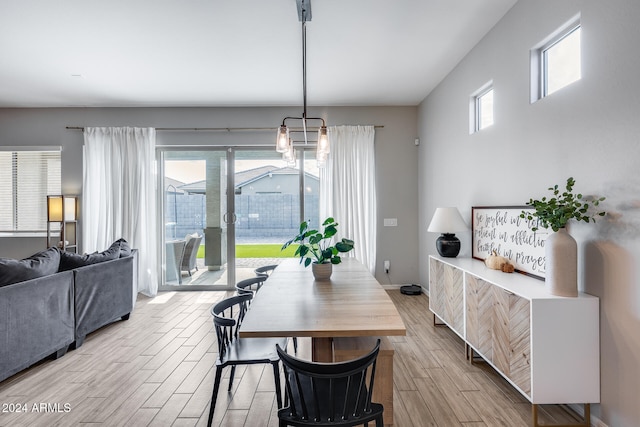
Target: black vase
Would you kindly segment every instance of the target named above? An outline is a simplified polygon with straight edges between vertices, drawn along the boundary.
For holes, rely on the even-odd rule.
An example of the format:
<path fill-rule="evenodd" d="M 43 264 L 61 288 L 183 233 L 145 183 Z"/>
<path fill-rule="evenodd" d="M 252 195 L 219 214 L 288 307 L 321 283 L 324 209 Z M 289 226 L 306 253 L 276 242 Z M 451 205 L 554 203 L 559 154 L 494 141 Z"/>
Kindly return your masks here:
<path fill-rule="evenodd" d="M 455 257 L 459 254 L 461 245 L 460 244 L 460 240 L 452 233 L 443 233 L 436 241 L 436 247 L 439 254 L 443 257 Z"/>

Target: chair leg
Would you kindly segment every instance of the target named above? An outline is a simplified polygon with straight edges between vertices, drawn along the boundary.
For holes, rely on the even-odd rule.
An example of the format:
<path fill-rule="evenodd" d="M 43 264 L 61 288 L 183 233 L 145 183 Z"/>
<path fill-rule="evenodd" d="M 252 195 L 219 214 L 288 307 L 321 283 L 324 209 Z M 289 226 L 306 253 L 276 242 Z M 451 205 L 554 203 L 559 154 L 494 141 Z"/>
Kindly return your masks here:
<path fill-rule="evenodd" d="M 383 427 L 384 423 L 383 421 L 383 417 L 381 414 L 380 416 L 376 418 L 376 427 Z"/>
<path fill-rule="evenodd" d="M 229 386 L 228 391 L 231 392 L 234 378 L 235 374 L 236 366 L 234 365 L 232 365 L 229 382 Z"/>
<path fill-rule="evenodd" d="M 280 379 L 279 364 L 280 363 L 276 362 L 272 364 L 274 372 L 275 385 L 276 389 L 276 393 L 277 405 L 278 409 L 281 409 L 282 407 L 281 384 Z"/>
<path fill-rule="evenodd" d="M 215 406 L 216 404 L 218 391 L 220 383 L 222 371 L 222 367 L 216 367 L 216 373 L 211 402 L 207 427 L 211 427 L 214 413 Z"/>
<path fill-rule="evenodd" d="M 293 337 L 293 342 L 294 352 L 297 356 L 297 349 L 298 345 L 297 341 L 297 337 Z"/>

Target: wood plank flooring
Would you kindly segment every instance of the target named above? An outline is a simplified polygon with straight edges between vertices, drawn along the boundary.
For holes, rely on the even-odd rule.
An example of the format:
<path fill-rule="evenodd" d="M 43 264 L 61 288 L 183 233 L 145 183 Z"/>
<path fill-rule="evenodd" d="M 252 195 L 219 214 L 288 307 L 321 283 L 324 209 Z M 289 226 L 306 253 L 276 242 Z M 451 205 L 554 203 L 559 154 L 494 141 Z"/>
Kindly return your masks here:
<path fill-rule="evenodd" d="M 169 292 L 152 299 L 140 296 L 130 320 L 111 324 L 88 336 L 83 346 L 56 360 L 47 360 L 0 383 L 0 426 L 206 426 L 217 349 L 209 310 L 213 303 L 231 294 L 223 292 Z M 471 364 L 465 359 L 463 341 L 446 327 L 434 326 L 426 296 L 404 296 L 397 290 L 388 290 L 403 317 L 407 328 L 407 337 L 390 337 L 395 348 L 394 367 L 394 419 L 397 427 L 451 426 L 472 427 L 508 426 L 514 427 L 531 425 L 531 405 L 485 363 Z M 248 366 L 237 370 L 231 393 L 226 393 L 230 368 L 226 370 L 215 411 L 214 426 L 242 427 L 277 426 L 277 419 L 273 377 L 270 366 Z M 540 411 L 541 422 L 571 423 L 575 419 L 559 406 L 543 406 Z M 299 357 L 310 355 L 310 340 L 300 339 Z"/>

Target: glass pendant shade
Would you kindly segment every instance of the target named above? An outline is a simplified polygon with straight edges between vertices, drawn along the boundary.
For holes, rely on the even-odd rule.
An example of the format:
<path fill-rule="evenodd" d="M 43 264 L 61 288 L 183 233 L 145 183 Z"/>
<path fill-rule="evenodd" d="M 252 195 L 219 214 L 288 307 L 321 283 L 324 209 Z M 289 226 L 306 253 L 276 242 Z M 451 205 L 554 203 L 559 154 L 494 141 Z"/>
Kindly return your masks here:
<path fill-rule="evenodd" d="M 326 165 L 327 153 L 319 152 L 316 155 L 317 165 L 319 168 L 323 168 Z"/>
<path fill-rule="evenodd" d="M 318 136 L 317 149 L 318 153 L 322 153 L 327 154 L 330 152 L 330 146 L 328 137 L 327 132 L 327 127 L 325 126 L 321 126 L 318 131 Z"/>
<path fill-rule="evenodd" d="M 295 151 L 293 147 L 293 144 L 291 139 L 289 139 L 288 142 L 287 146 L 287 150 L 283 153 L 283 160 L 285 160 L 286 161 L 288 165 L 295 165 L 296 158 L 295 157 Z"/>
<path fill-rule="evenodd" d="M 279 127 L 277 134 L 276 145 L 276 151 L 280 153 L 286 153 L 289 149 L 289 131 L 288 127 L 283 125 Z"/>

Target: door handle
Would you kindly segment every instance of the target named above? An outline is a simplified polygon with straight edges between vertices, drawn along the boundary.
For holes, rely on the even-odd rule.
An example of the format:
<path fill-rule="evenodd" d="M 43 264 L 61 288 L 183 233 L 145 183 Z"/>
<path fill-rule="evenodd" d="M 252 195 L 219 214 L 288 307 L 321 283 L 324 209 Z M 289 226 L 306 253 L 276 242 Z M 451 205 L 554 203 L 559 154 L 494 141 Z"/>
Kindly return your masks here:
<path fill-rule="evenodd" d="M 223 215 L 223 222 L 226 224 L 235 224 L 237 220 L 237 217 L 235 213 L 231 213 L 227 212 Z M 232 218 L 231 222 L 229 222 L 229 218 L 231 217 Z"/>

